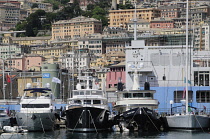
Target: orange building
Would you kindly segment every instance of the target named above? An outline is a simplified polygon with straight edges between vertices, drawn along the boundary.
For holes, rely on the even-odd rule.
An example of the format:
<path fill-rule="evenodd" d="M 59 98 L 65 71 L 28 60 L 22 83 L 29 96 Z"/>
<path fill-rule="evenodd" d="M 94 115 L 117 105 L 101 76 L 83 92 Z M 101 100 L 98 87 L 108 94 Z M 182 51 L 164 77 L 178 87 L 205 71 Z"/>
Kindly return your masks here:
<path fill-rule="evenodd" d="M 134 19 L 134 17 L 135 9 L 125 9 L 121 10 L 110 10 L 109 13 L 109 26 L 112 27 L 121 27 L 126 28 L 127 24 L 129 21 Z M 144 19 L 148 21 L 149 22 L 155 18 L 160 17 L 160 10 L 153 8 L 143 8 L 141 9 L 136 9 L 136 18 L 139 19 Z"/>

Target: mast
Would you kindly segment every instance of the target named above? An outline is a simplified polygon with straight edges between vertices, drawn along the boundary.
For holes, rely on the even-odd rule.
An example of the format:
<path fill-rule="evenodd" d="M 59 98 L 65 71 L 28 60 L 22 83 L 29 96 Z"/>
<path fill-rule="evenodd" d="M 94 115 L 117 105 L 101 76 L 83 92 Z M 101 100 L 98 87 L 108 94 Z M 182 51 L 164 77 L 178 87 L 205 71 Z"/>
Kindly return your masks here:
<path fill-rule="evenodd" d="M 188 0 L 185 2 L 187 2 L 186 5 L 186 84 L 185 82 L 186 86 L 186 115 L 188 112 L 188 8 L 189 10 Z"/>
<path fill-rule="evenodd" d="M 2 68 L 2 72 L 3 76 L 2 74 L 3 78 L 3 87 L 2 85 L 3 89 L 3 93 L 4 97 L 3 95 L 4 99 L 4 104 L 5 102 L 5 82 L 4 81 L 5 77 L 4 72 L 5 74 L 4 69 L 4 60 L 2 58 L 2 65 L 3 67 Z"/>
<path fill-rule="evenodd" d="M 134 40 L 138 40 L 137 39 L 136 31 L 137 33 L 136 29 L 137 30 L 136 28 L 137 24 L 136 26 L 137 22 L 136 11 L 136 4 L 135 2 L 135 7 L 134 18 L 133 23 L 134 21 Z"/>

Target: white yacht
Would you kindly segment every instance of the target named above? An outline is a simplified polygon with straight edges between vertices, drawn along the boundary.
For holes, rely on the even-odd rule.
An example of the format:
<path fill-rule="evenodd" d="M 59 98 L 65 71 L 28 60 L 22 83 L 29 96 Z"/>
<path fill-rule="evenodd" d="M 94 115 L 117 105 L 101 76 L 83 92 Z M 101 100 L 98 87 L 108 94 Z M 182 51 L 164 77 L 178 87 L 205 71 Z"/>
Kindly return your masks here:
<path fill-rule="evenodd" d="M 16 117 L 18 126 L 20 126 L 24 127 L 29 131 L 44 131 L 51 130 L 54 128 L 55 118 L 55 114 L 53 104 L 53 96 L 51 92 L 51 89 L 48 88 L 49 86 L 46 88 L 31 88 L 31 84 L 29 82 L 27 85 L 27 89 L 24 89 L 25 92 L 20 101 L 20 111 L 16 113 Z M 34 95 L 31 97 L 26 95 L 29 93 L 29 92 Z"/>
<path fill-rule="evenodd" d="M 77 86 L 77 90 L 73 90 L 71 98 L 68 99 L 69 103 L 66 107 L 66 111 L 67 127 L 70 131 L 74 132 L 96 132 L 104 130 L 107 130 L 109 127 L 109 121 L 108 123 L 109 117 L 109 112 L 108 108 L 106 92 L 103 90 L 99 90 L 97 86 L 95 86 L 94 78 L 91 76 L 81 76 L 77 78 L 86 82 L 86 86 L 85 84 L 83 88 L 81 81 Z M 90 82 L 92 82 L 92 89 L 90 83 Z M 84 88 L 86 89 L 81 89 Z"/>

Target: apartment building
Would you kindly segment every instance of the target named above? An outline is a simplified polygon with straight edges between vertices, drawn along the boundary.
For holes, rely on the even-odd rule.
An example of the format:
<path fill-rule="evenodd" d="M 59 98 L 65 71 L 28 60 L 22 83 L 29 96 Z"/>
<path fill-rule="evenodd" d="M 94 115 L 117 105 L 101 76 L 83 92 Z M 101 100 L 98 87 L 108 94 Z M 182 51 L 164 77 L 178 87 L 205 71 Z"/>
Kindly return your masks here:
<path fill-rule="evenodd" d="M 96 75 L 98 80 L 99 86 L 101 89 L 105 89 L 106 77 L 107 72 L 109 72 L 109 68 L 102 68 L 97 70 L 96 71 Z"/>
<path fill-rule="evenodd" d="M 142 32 L 147 31 L 150 29 L 150 22 L 149 22 L 146 20 L 142 19 L 138 19 L 136 23 L 136 28 L 138 32 Z M 132 20 L 127 23 L 127 28 L 128 32 L 134 32 L 134 23 Z"/>
<path fill-rule="evenodd" d="M 20 55 L 22 52 L 21 47 L 14 45 L 8 45 L 4 44 L 6 45 L 1 45 L 0 48 L 0 59 L 7 59 L 12 57 L 16 57 L 16 55 Z"/>
<path fill-rule="evenodd" d="M 106 50 L 104 46 L 103 47 L 102 39 L 102 35 L 98 33 L 96 34 L 92 34 L 87 36 L 83 38 L 79 38 L 78 41 L 78 48 L 81 49 L 88 49 L 90 53 L 95 55 L 96 56 L 100 56 L 106 52 Z"/>
<path fill-rule="evenodd" d="M 125 62 L 124 62 L 108 67 L 111 69 L 109 70 L 111 71 L 107 72 L 106 77 L 106 86 L 108 89 L 113 88 L 117 88 L 117 84 L 119 83 L 119 79 L 124 85 L 126 81 L 124 80 L 126 80 L 125 73 Z"/>
<path fill-rule="evenodd" d="M 108 53 L 112 51 L 117 52 L 115 51 L 120 52 L 124 52 L 124 48 L 125 48 L 126 41 L 129 41 L 130 39 L 128 35 L 128 31 L 124 28 L 118 27 L 105 27 L 103 31 L 103 45 L 105 48 L 106 53 Z"/>
<path fill-rule="evenodd" d="M 9 59 L 6 60 L 6 62 L 10 64 L 8 64 L 9 68 L 11 66 L 12 69 L 20 70 L 25 71 L 40 71 L 40 68 L 44 59 L 42 56 L 33 54 L 28 54 L 26 55 L 27 54 L 23 55 Z"/>
<path fill-rule="evenodd" d="M 48 45 L 50 44 L 51 36 L 45 36 L 41 37 L 11 37 L 12 43 L 15 44 L 21 45 L 34 46 L 44 45 Z M 8 42 L 6 41 L 8 38 L 9 37 L 5 38 L 7 37 L 3 38 L 3 43 L 4 43 Z"/>
<path fill-rule="evenodd" d="M 131 20 L 133 20 L 135 17 L 134 18 L 135 9 L 125 9 L 123 10 L 110 10 L 109 13 L 109 27 L 121 27 L 125 28 L 127 27 L 127 23 Z M 155 18 L 160 17 L 160 10 L 155 8 L 143 8 L 141 9 L 136 9 L 136 17 L 138 19 L 144 19 L 148 21 L 149 22 Z"/>
<path fill-rule="evenodd" d="M 63 45 L 61 46 L 45 47 L 34 47 L 31 49 L 31 53 L 34 54 L 36 54 L 44 57 L 46 62 L 53 64 L 54 63 L 60 63 L 61 60 L 60 59 L 62 58 L 62 54 L 66 53 L 67 47 L 68 46 Z"/>
<path fill-rule="evenodd" d="M 102 22 L 93 18 L 88 18 L 83 16 L 79 16 L 79 17 L 74 18 L 70 20 L 61 20 L 52 24 L 52 40 L 68 40 L 72 38 L 77 38 L 86 36 L 89 34 L 98 33 L 102 33 Z"/>
<path fill-rule="evenodd" d="M 87 5 L 91 4 L 95 4 L 93 3 L 100 1 L 98 0 L 77 0 L 79 3 L 80 7 L 82 10 L 86 10 L 87 9 Z M 73 4 L 74 0 L 69 0 L 69 4 Z"/>
<path fill-rule="evenodd" d="M 174 28 L 174 21 L 170 18 L 156 18 L 150 22 L 150 28 L 164 28 L 162 29 Z"/>
<path fill-rule="evenodd" d="M 191 20 L 192 21 L 188 23 L 192 26 L 193 25 L 199 25 L 200 23 L 201 22 L 207 19 L 207 15 L 208 15 L 206 11 L 191 11 L 193 12 L 189 12 L 189 17 Z M 181 15 L 182 18 L 186 18 L 186 12 L 182 12 Z"/>
<path fill-rule="evenodd" d="M 160 10 L 160 14 L 162 18 L 176 18 L 180 17 L 180 14 L 182 10 L 182 8 L 177 5 L 173 5 L 169 6 L 164 6 L 157 8 Z"/>
<path fill-rule="evenodd" d="M 1 31 L 6 31 L 10 29 L 10 28 L 14 28 L 17 22 L 18 23 L 20 20 L 20 2 L 14 1 L 0 1 L 0 17 L 1 15 L 0 22 L 0 27 Z"/>
<path fill-rule="evenodd" d="M 194 49 L 200 51 L 209 51 L 210 49 L 210 34 L 209 36 L 210 28 L 210 21 L 205 21 L 207 22 L 202 22 L 200 25 L 196 26 L 193 27 L 194 33 Z"/>
<path fill-rule="evenodd" d="M 74 51 L 63 54 L 62 55 L 61 64 L 62 62 L 62 68 L 70 70 L 71 72 L 78 73 L 79 70 L 85 69 L 90 67 L 90 65 L 91 57 L 89 52 L 88 49 L 76 49 L 78 50 L 74 50 Z"/>

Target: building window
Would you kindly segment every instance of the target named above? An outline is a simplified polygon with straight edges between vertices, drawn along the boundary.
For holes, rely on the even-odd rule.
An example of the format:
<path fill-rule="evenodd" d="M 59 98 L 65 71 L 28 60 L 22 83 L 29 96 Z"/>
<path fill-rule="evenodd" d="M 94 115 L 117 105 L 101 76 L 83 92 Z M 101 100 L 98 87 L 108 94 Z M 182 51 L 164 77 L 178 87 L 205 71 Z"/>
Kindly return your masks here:
<path fill-rule="evenodd" d="M 174 103 L 181 103 L 181 100 L 186 99 L 186 91 L 184 90 L 180 90 L 182 91 L 174 91 Z M 189 89 L 188 94 L 188 98 L 189 102 L 191 102 L 193 98 L 193 91 L 190 91 Z"/>
<path fill-rule="evenodd" d="M 33 83 L 37 82 L 37 78 L 32 78 L 32 83 Z"/>
<path fill-rule="evenodd" d="M 196 102 L 199 103 L 209 103 L 210 101 L 210 90 L 198 90 L 200 91 L 196 91 Z"/>

